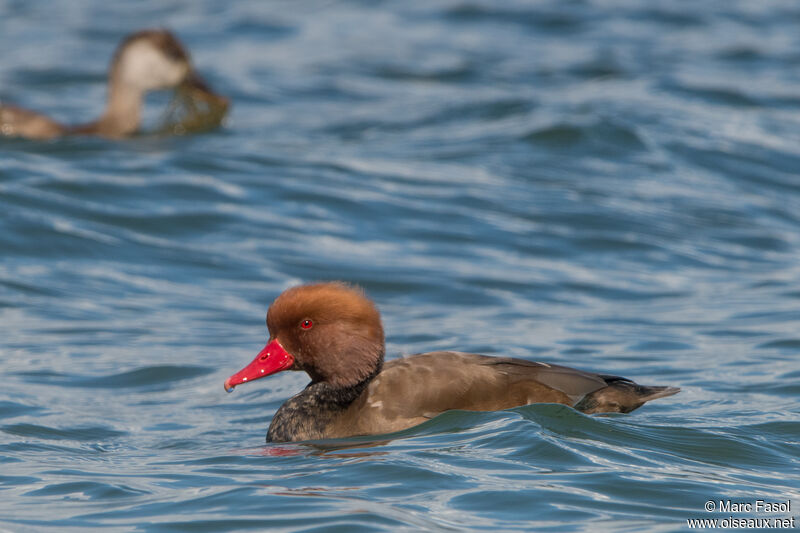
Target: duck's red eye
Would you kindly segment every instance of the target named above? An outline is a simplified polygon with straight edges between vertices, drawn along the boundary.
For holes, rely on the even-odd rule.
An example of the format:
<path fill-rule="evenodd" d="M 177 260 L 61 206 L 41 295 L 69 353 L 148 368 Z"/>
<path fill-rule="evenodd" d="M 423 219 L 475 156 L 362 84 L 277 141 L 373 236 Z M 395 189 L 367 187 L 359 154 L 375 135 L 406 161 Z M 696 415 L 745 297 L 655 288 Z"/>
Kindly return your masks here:
<path fill-rule="evenodd" d="M 313 322 L 310 320 L 306 319 L 301 322 L 301 328 L 306 330 L 309 329 L 313 326 Z"/>

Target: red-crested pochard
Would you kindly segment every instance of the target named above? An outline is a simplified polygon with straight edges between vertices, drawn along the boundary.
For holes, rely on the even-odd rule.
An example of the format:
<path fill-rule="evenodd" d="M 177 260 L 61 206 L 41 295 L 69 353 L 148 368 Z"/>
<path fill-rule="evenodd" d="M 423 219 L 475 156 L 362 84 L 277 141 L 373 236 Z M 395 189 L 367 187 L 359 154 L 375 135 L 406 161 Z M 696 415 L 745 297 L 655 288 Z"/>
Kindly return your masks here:
<path fill-rule="evenodd" d="M 75 126 L 63 125 L 39 113 L 17 107 L 0 104 L 0 136 L 19 137 L 42 140 L 68 135 L 94 135 L 111 138 L 127 137 L 136 132 L 140 126 L 143 97 L 149 91 L 179 87 L 204 104 L 207 109 L 213 109 L 215 126 L 221 121 L 228 107 L 227 99 L 212 92 L 194 70 L 188 53 L 173 34 L 164 29 L 141 30 L 128 36 L 121 42 L 112 59 L 108 77 L 108 93 L 106 109 L 99 119 L 91 123 Z"/>
<path fill-rule="evenodd" d="M 585 413 L 630 412 L 651 400 L 676 394 L 680 388 L 661 386 L 641 386 L 623 377 L 592 373 L 552 364 L 450 351 L 430 352 L 384 362 L 384 335 L 379 312 L 361 290 L 338 282 L 298 286 L 284 291 L 270 306 L 267 313 L 268 343 L 250 364 L 224 381 L 224 387 L 229 393 L 235 386 L 285 370 L 303 370 L 311 377 L 311 383 L 281 406 L 274 415 L 267 434 L 267 442 L 304 441 L 390 433 L 412 427 L 448 410 L 456 409 L 480 411 L 500 410 L 533 403 L 562 403 Z"/>

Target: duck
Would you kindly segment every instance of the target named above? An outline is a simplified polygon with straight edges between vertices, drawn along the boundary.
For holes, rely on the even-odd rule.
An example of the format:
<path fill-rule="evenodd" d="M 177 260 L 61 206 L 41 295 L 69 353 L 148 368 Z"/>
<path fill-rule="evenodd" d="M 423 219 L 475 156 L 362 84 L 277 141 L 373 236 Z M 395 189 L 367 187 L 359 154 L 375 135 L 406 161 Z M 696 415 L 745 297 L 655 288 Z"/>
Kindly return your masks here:
<path fill-rule="evenodd" d="M 224 381 L 224 389 L 230 393 L 237 386 L 283 371 L 305 371 L 312 381 L 276 411 L 269 426 L 266 438 L 268 443 L 312 441 L 394 433 L 413 427 L 449 410 L 495 411 L 536 403 L 564 404 L 584 413 L 629 413 L 649 401 L 677 394 L 680 388 L 668 386 L 642 386 L 627 378 L 590 372 L 559 365 L 516 358 L 491 356 L 455 351 L 435 351 L 385 361 L 385 339 L 379 310 L 360 288 L 341 282 L 324 282 L 295 286 L 281 293 L 268 308 L 266 320 L 269 333 L 268 343 L 247 366 Z"/>
<path fill-rule="evenodd" d="M 125 138 L 137 132 L 140 126 L 144 94 L 150 91 L 181 87 L 216 106 L 220 121 L 227 110 L 229 100 L 214 93 L 193 68 L 189 54 L 174 34 L 165 29 L 144 29 L 131 34 L 124 38 L 114 53 L 109 70 L 106 108 L 99 119 L 89 123 L 72 126 L 62 124 L 38 112 L 0 103 L 0 136 L 25 138 L 36 140 L 46 140 L 68 135 L 91 135 L 114 139 Z"/>

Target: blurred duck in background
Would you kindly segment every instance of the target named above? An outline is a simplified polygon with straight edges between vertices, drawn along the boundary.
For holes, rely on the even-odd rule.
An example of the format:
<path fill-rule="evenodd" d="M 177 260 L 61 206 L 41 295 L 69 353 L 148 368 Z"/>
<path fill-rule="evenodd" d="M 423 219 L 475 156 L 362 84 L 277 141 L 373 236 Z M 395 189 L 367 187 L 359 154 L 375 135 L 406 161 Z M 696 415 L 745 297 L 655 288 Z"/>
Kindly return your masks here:
<path fill-rule="evenodd" d="M 227 112 L 229 105 L 228 99 L 213 92 L 194 70 L 188 53 L 173 34 L 164 29 L 148 29 L 131 34 L 120 43 L 112 59 L 109 71 L 106 109 L 100 118 L 90 123 L 73 126 L 63 125 L 37 112 L 0 104 L 0 135 L 42 140 L 68 135 L 93 135 L 115 139 L 128 137 L 139 130 L 144 96 L 149 91 L 176 88 L 176 97 L 171 106 L 171 120 L 159 128 L 160 133 L 183 134 L 211 129 L 219 125 Z"/>

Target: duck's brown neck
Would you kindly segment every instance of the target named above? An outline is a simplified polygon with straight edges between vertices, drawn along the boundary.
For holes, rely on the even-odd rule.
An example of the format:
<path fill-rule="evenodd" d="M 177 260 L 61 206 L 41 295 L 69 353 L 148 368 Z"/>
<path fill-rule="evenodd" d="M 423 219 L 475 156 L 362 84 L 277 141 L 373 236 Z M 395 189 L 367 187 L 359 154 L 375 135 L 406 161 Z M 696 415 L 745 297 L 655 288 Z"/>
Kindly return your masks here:
<path fill-rule="evenodd" d="M 275 414 L 269 427 L 266 440 L 270 442 L 288 442 L 304 440 L 315 440 L 324 438 L 325 427 L 332 421 L 335 416 L 343 411 L 357 398 L 361 395 L 368 385 L 382 370 L 382 361 L 368 377 L 352 386 L 336 387 L 325 381 L 312 382 L 301 392 L 291 398 L 281 406 Z"/>
<path fill-rule="evenodd" d="M 134 133 L 140 125 L 143 94 L 141 90 L 121 82 L 112 82 L 109 86 L 109 94 L 106 110 L 99 122 L 107 129 L 107 136 L 125 136 Z"/>
<path fill-rule="evenodd" d="M 104 113 L 97 121 L 70 129 L 71 133 L 100 135 L 104 137 L 117 138 L 129 136 L 137 131 L 140 124 L 143 93 L 140 89 L 121 82 L 112 80 L 109 84 L 108 101 Z"/>

